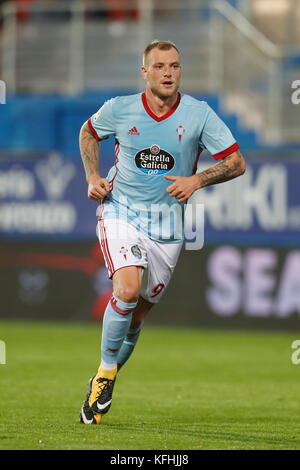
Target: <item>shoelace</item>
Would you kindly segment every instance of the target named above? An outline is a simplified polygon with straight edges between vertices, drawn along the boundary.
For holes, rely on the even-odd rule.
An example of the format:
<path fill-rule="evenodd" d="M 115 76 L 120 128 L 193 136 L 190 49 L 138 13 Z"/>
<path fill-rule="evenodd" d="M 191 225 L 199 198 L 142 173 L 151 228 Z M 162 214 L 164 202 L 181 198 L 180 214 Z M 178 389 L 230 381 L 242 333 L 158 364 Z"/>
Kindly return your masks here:
<path fill-rule="evenodd" d="M 110 387 L 114 381 L 113 380 L 102 377 L 101 377 L 97 379 L 96 380 L 97 384 L 98 383 L 99 395 Z"/>

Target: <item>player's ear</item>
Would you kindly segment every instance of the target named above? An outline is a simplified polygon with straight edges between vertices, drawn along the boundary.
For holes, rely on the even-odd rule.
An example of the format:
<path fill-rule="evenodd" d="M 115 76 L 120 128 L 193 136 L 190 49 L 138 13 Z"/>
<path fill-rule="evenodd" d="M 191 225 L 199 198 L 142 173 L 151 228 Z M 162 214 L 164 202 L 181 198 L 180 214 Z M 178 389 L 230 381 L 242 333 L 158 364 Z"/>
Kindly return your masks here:
<path fill-rule="evenodd" d="M 145 67 L 144 65 L 140 67 L 140 72 L 143 79 L 146 80 L 147 78 L 147 67 Z"/>

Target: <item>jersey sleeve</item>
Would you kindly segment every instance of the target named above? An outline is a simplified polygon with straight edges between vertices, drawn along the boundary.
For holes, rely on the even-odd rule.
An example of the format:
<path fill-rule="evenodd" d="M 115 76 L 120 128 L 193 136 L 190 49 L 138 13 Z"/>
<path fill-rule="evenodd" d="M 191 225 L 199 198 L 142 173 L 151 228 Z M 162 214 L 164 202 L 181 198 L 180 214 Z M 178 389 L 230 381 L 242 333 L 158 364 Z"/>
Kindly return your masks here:
<path fill-rule="evenodd" d="M 207 149 L 216 160 L 218 160 L 227 156 L 238 150 L 240 148 L 228 127 L 226 125 L 212 109 L 207 104 L 207 114 L 206 118 L 200 137 L 199 144 L 201 148 Z"/>
<path fill-rule="evenodd" d="M 95 114 L 88 120 L 88 124 L 91 131 L 97 140 L 100 141 L 107 138 L 111 135 L 115 135 L 115 120 L 113 114 L 113 104 L 112 99 L 105 102 Z"/>

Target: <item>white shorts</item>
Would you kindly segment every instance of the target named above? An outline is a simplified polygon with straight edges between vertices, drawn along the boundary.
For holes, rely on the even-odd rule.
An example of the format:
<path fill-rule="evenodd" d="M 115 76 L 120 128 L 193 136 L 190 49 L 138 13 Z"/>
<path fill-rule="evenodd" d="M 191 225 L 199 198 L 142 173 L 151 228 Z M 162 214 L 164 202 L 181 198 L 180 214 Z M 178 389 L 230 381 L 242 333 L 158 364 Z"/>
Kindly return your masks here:
<path fill-rule="evenodd" d="M 100 219 L 97 225 L 97 233 L 106 266 L 108 271 L 110 279 L 116 271 L 124 267 L 131 266 L 139 266 L 144 268 L 142 284 L 140 295 L 146 300 L 152 303 L 158 303 L 170 280 L 175 267 L 182 247 L 182 243 L 161 243 L 148 238 L 145 234 L 126 222 L 119 219 Z"/>

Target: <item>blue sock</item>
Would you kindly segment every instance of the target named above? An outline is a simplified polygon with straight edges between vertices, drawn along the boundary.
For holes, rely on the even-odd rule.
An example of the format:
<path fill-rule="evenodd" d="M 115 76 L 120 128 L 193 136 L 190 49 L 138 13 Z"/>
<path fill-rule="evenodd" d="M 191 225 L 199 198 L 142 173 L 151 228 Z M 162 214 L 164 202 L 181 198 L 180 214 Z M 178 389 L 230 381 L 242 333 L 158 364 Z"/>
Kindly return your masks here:
<path fill-rule="evenodd" d="M 135 347 L 139 337 L 143 324 L 143 322 L 138 328 L 134 329 L 129 329 L 126 335 L 117 357 L 118 368 L 125 364 L 126 361 L 128 360 L 132 353 Z"/>
<path fill-rule="evenodd" d="M 106 364 L 115 365 L 117 364 L 117 357 L 125 336 L 129 329 L 132 317 L 132 313 L 138 302 L 127 303 L 122 301 L 113 295 L 106 308 L 103 319 L 101 349 L 102 359 Z"/>

